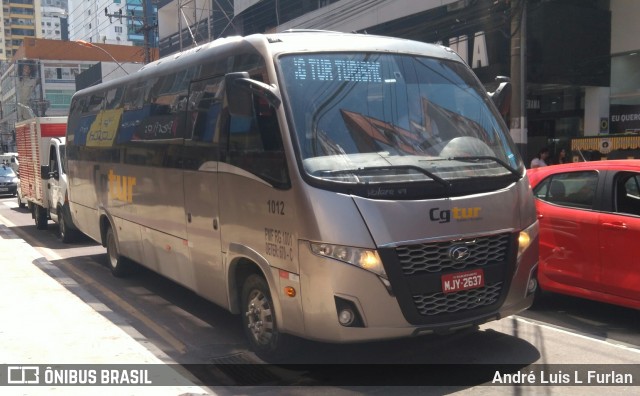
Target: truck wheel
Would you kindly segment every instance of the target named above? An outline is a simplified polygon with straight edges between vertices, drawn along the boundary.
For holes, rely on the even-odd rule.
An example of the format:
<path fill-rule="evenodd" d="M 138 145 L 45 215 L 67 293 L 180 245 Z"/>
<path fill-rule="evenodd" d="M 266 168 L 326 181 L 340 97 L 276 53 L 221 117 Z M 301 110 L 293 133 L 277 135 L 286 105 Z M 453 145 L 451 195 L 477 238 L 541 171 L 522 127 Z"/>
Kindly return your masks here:
<path fill-rule="evenodd" d="M 266 280 L 261 276 L 252 273 L 245 281 L 242 288 L 241 301 L 242 317 L 244 330 L 253 351 L 260 357 L 268 362 L 276 362 L 288 356 L 297 345 L 296 340 L 292 337 L 279 332 L 273 303 Z"/>
<path fill-rule="evenodd" d="M 106 240 L 107 258 L 109 267 L 112 273 L 116 277 L 125 277 L 130 273 L 132 264 L 130 260 L 120 255 L 117 249 L 117 244 L 115 235 L 111 227 L 108 227 L 106 235 Z"/>
<path fill-rule="evenodd" d="M 24 209 L 26 207 L 25 203 L 23 203 L 20 195 L 18 193 L 17 198 L 18 206 L 20 209 Z"/>
<path fill-rule="evenodd" d="M 62 208 L 63 207 L 58 207 L 58 223 L 59 229 L 58 236 L 62 243 L 70 243 L 77 239 L 76 231 L 71 225 L 70 227 L 70 222 Z"/>
<path fill-rule="evenodd" d="M 35 220 L 36 228 L 40 230 L 46 230 L 48 227 L 48 220 L 47 211 L 46 209 L 39 205 L 34 205 L 34 216 Z"/>

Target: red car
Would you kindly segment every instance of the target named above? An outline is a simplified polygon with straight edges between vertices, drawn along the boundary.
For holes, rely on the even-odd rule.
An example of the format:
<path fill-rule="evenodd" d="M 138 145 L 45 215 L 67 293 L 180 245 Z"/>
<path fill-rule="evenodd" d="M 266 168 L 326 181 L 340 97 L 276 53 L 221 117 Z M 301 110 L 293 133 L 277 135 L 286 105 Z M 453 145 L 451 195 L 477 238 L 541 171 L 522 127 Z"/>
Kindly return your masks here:
<path fill-rule="evenodd" d="M 538 271 L 538 281 L 542 290 L 565 294 L 636 309 L 640 309 L 640 160 L 613 160 L 575 163 L 543 167 L 529 170 L 528 175 L 534 192 L 540 225 L 540 259 Z"/>

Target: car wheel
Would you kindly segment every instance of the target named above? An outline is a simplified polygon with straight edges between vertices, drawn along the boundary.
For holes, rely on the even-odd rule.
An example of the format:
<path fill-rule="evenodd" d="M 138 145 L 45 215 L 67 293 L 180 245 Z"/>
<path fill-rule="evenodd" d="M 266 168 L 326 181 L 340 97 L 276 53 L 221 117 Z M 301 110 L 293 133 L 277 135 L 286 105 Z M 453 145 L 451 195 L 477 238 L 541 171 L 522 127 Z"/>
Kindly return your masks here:
<path fill-rule="evenodd" d="M 245 281 L 243 285 L 241 298 L 243 327 L 252 349 L 258 356 L 268 362 L 276 362 L 287 357 L 295 348 L 297 343 L 294 337 L 280 333 L 278 329 L 278 324 L 273 303 L 267 282 L 262 276 L 252 274 Z"/>
<path fill-rule="evenodd" d="M 111 227 L 108 227 L 106 235 L 106 240 L 107 258 L 109 267 L 112 273 L 116 277 L 124 277 L 130 274 L 131 270 L 132 264 L 130 260 L 120 255 L 117 249 L 117 243 L 115 235 Z"/>
<path fill-rule="evenodd" d="M 46 209 L 39 205 L 34 205 L 34 216 L 35 220 L 36 228 L 40 230 L 46 230 L 48 227 L 48 218 Z"/>
<path fill-rule="evenodd" d="M 537 286 L 535 291 L 534 292 L 534 298 L 531 307 L 532 310 L 538 309 L 545 306 L 545 301 L 550 292 L 543 290 L 541 286 L 539 281 L 537 281 Z"/>

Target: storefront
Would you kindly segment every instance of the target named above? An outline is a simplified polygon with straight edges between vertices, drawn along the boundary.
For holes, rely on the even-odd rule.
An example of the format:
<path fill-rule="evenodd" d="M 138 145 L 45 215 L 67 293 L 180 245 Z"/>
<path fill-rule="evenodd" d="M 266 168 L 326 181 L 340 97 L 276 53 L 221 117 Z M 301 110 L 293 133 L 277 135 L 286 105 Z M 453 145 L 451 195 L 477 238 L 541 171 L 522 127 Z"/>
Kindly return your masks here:
<path fill-rule="evenodd" d="M 526 55 L 526 100 L 528 138 L 527 151 L 534 154 L 541 146 L 550 146 L 553 153 L 563 147 L 569 148 L 571 138 L 600 132 L 603 130 L 586 130 L 585 125 L 599 125 L 598 121 L 589 123 L 588 117 L 608 117 L 608 89 L 610 85 L 611 63 L 611 13 L 606 2 L 560 0 L 550 1 L 528 0 L 526 11 Z M 489 88 L 497 75 L 510 75 L 511 21 L 512 13 L 522 12 L 522 8 L 513 10 L 505 1 L 480 0 L 465 2 L 460 2 L 436 8 L 366 29 L 368 33 L 396 36 L 428 42 L 437 42 L 455 49 L 472 67 L 482 82 Z"/>

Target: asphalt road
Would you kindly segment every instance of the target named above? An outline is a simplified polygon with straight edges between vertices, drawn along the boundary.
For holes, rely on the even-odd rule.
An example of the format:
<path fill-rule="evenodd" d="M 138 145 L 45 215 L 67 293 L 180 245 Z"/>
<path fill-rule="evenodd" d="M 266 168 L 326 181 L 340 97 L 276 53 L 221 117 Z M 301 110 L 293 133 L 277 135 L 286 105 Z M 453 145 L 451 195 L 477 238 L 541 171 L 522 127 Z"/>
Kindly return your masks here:
<path fill-rule="evenodd" d="M 425 378 L 423 365 L 507 364 L 522 367 L 532 364 L 595 363 L 617 363 L 616 354 L 620 357 L 619 363 L 627 363 L 629 352 L 633 361 L 636 352 L 640 352 L 639 311 L 557 295 L 546 295 L 535 308 L 520 315 L 486 325 L 475 331 L 469 331 L 448 336 L 432 336 L 364 344 L 338 345 L 304 342 L 299 354 L 291 358 L 290 365 L 254 365 L 262 362 L 249 350 L 242 331 L 240 317 L 233 315 L 178 285 L 141 267 L 128 279 L 114 278 L 107 269 L 105 249 L 87 239 L 71 244 L 63 244 L 56 238 L 57 226 L 50 221 L 48 231 L 37 231 L 28 210 L 18 209 L 14 198 L 2 198 L 0 202 L 0 215 L 15 225 L 12 230 L 41 252 L 47 259 L 57 266 L 178 363 L 185 365 L 208 385 L 215 384 L 233 395 L 226 387 L 283 384 L 295 389 L 295 385 L 336 385 L 325 389 L 329 393 L 343 393 L 345 386 L 370 386 L 367 393 L 382 391 L 384 385 L 423 385 L 430 380 Z M 442 387 L 436 393 L 466 392 L 474 387 L 464 386 Z M 577 343 L 562 347 L 568 336 L 575 337 Z M 406 393 L 412 393 L 415 389 L 403 388 Z"/>

